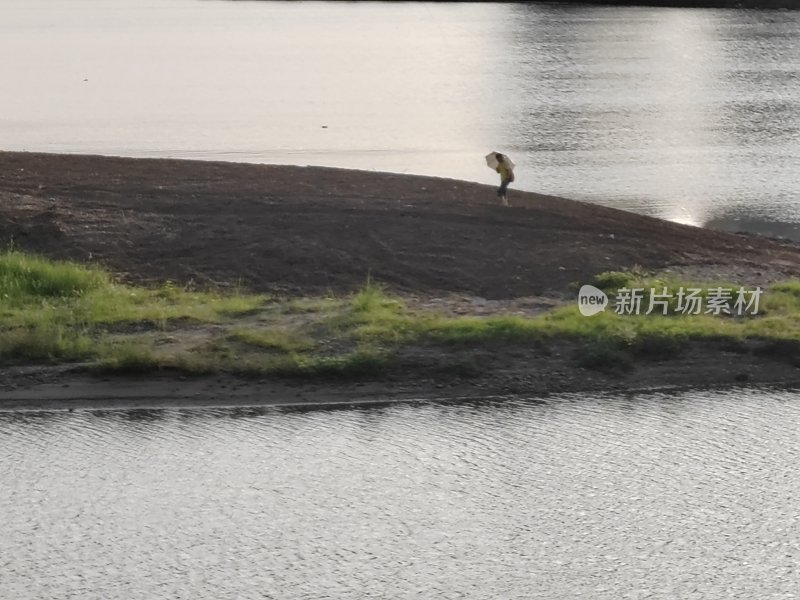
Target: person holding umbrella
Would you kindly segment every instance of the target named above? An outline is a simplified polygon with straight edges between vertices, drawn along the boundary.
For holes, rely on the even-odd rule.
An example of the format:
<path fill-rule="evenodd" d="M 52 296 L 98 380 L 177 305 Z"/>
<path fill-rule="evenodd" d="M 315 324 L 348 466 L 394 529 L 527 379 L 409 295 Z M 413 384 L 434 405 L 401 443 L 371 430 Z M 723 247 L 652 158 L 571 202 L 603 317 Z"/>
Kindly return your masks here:
<path fill-rule="evenodd" d="M 486 156 L 487 165 L 501 175 L 501 184 L 497 191 L 497 195 L 501 200 L 503 206 L 509 206 L 506 196 L 508 185 L 515 180 L 513 169 L 515 165 L 510 158 L 501 153 L 493 152 Z"/>

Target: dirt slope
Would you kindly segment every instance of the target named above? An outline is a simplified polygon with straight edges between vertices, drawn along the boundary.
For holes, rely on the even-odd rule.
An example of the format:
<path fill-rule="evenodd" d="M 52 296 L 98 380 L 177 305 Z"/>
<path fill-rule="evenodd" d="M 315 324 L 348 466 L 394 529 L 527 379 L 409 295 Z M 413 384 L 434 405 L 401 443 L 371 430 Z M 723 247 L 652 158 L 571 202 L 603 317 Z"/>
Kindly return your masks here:
<path fill-rule="evenodd" d="M 470 294 L 492 299 L 566 293 L 571 282 L 586 281 L 598 272 L 640 265 L 649 268 L 679 267 L 680 271 L 738 280 L 751 286 L 774 278 L 800 275 L 800 247 L 764 238 L 709 231 L 565 199 L 511 191 L 512 208 L 499 207 L 489 186 L 445 179 L 321 168 L 0 152 L 0 247 L 8 244 L 56 257 L 98 261 L 133 282 L 151 282 L 165 280 L 226 285 L 241 283 L 254 290 L 305 293 L 352 290 L 363 284 L 368 274 L 400 291 L 423 295 Z"/>

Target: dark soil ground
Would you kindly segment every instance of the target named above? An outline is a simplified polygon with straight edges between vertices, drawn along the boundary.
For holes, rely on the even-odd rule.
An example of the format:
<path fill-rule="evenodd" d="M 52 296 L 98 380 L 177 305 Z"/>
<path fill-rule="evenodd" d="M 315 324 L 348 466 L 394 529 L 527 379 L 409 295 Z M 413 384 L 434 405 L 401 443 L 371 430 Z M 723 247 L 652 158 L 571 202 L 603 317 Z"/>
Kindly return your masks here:
<path fill-rule="evenodd" d="M 531 193 L 511 192 L 512 208 L 500 207 L 490 186 L 445 179 L 321 168 L 0 152 L 0 247 L 9 244 L 52 257 L 99 262 L 131 282 L 193 282 L 199 285 L 241 285 L 252 290 L 308 294 L 353 291 L 370 276 L 401 292 L 430 297 L 457 294 L 500 299 L 568 293 L 572 282 L 586 282 L 599 272 L 639 266 L 658 270 L 669 268 L 752 285 L 776 278 L 800 275 L 800 246 L 759 237 L 710 231 L 589 204 Z"/>
<path fill-rule="evenodd" d="M 715 232 L 560 198 L 511 191 L 511 208 L 499 206 L 492 187 L 447 179 L 318 168 L 0 152 L 0 247 L 12 246 L 52 257 L 99 263 L 133 283 L 179 282 L 296 295 L 349 292 L 361 288 L 369 275 L 417 304 L 463 314 L 532 313 L 574 296 L 574 284 L 588 282 L 599 272 L 635 267 L 677 273 L 683 277 L 753 286 L 800 275 L 800 245 L 751 235 Z M 14 368 L 0 372 L 0 408 L 112 405 L 318 403 L 359 400 L 486 396 L 512 394 L 539 396 L 555 392 L 718 386 L 760 383 L 800 384 L 800 358 L 718 345 L 696 344 L 668 360 L 645 358 L 619 368 L 589 369 L 576 362 L 577 341 L 503 354 L 502 348 L 481 348 L 461 357 L 471 373 L 436 370 L 437 358 L 424 352 L 401 358 L 415 369 L 387 373 L 383 379 L 346 382 L 245 380 L 224 376 L 188 379 L 181 375 L 105 380 L 61 368 Z"/>

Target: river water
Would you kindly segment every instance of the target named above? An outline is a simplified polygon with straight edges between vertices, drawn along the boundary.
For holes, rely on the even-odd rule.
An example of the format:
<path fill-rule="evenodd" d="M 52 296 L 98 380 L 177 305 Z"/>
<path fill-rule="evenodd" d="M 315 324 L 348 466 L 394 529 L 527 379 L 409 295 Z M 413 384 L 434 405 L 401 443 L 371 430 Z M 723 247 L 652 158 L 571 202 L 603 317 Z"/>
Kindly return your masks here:
<path fill-rule="evenodd" d="M 329 411 L 279 409 L 26 412 L 0 413 L 0 597 L 18 600 L 53 598 L 107 599 L 192 598 L 356 599 L 371 598 L 625 599 L 728 598 L 765 600 L 796 597 L 800 576 L 800 476 L 800 393 L 758 390 L 617 396 L 582 395 L 461 404 L 402 405 Z"/>
<path fill-rule="evenodd" d="M 0 598 L 31 599 L 410 598 L 594 599 L 795 598 L 800 580 L 800 477 L 800 393 L 752 391 L 635 396 L 567 396 L 548 399 L 318 411 L 273 409 L 40 412 L 0 413 Z M 481 157 L 492 149 L 508 152 L 518 163 L 518 188 L 585 199 L 683 222 L 797 237 L 800 146 L 799 12 L 570 7 L 562 5 L 331 4 L 157 0 L 3 0 L 0 9 L 0 128 L 3 149 L 324 165 L 438 175 L 493 183 Z"/>
<path fill-rule="evenodd" d="M 2 0 L 0 10 L 0 68 L 0 129 L 3 149 L 177 157 L 291 164 L 310 164 L 438 175 L 491 183 L 498 177 L 484 165 L 482 156 L 494 149 L 506 152 L 517 162 L 519 188 L 588 200 L 682 222 L 800 238 L 800 191 L 796 177 L 800 161 L 800 12 L 599 7 L 546 4 L 303 3 L 202 0 Z"/>

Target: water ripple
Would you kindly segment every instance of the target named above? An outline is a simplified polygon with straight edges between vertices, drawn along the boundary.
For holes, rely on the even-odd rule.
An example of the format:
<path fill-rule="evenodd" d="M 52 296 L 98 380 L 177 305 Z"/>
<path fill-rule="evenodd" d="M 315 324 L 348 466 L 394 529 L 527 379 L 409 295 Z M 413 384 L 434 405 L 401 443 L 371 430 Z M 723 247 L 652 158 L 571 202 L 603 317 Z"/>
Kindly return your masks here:
<path fill-rule="evenodd" d="M 324 411 L 259 410 L 181 410 L 0 414 L 0 509 L 5 529 L 0 541 L 0 597 L 150 598 L 155 597 L 353 598 L 384 597 L 598 598 L 789 597 L 796 587 L 800 529 L 795 506 L 800 487 L 796 473 L 800 433 L 800 394 L 742 389 L 733 393 L 650 394 L 641 396 L 571 395 L 535 403 L 523 400 Z"/>

